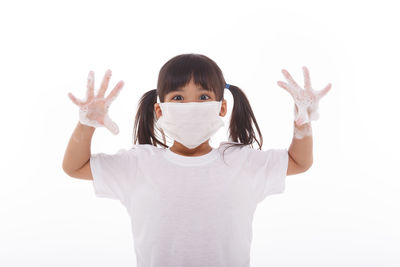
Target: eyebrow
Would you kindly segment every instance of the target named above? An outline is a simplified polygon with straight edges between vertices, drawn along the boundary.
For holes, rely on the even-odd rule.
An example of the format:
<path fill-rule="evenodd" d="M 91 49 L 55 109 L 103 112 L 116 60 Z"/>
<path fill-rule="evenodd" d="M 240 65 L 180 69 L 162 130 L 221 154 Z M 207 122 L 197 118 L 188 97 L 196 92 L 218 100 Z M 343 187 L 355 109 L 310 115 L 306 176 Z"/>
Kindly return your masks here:
<path fill-rule="evenodd" d="M 201 91 L 210 91 L 208 90 L 207 90 L 201 87 L 197 87 L 198 90 Z M 179 89 L 175 89 L 174 91 L 185 91 L 181 88 L 177 88 Z"/>

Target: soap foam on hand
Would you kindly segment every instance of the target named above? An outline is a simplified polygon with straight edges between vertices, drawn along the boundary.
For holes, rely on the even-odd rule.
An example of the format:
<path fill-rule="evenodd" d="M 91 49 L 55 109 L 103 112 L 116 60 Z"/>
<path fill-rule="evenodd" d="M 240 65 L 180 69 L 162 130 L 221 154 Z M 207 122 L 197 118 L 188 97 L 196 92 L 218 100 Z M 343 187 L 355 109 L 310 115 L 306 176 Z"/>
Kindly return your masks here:
<path fill-rule="evenodd" d="M 293 130 L 294 138 L 297 139 L 301 139 L 307 136 L 311 136 L 312 134 L 312 130 L 311 123 L 305 123 L 301 125 L 296 124 L 296 121 Z"/>
<path fill-rule="evenodd" d="M 295 107 L 294 111 L 295 121 L 296 125 L 300 126 L 302 125 L 319 119 L 319 111 L 318 113 L 319 103 L 320 99 L 327 94 L 327 93 L 331 88 L 330 82 L 323 90 L 317 91 L 312 89 L 311 85 L 309 72 L 307 68 L 303 65 L 303 71 L 305 83 L 304 88 L 306 89 L 302 89 L 294 80 L 287 70 L 283 69 L 282 72 L 288 82 L 287 83 L 280 81 L 277 82 L 279 86 L 283 88 L 291 94 L 294 99 L 295 103 Z M 308 130 L 300 131 L 299 129 L 295 130 L 295 137 L 303 137 L 312 133 Z"/>
<path fill-rule="evenodd" d="M 110 105 L 116 98 L 120 92 L 124 84 L 123 81 L 118 82 L 112 92 L 104 99 L 104 95 L 108 85 L 111 75 L 111 70 L 107 70 L 104 77 L 100 88 L 98 94 L 94 97 L 94 72 L 90 71 L 88 75 L 87 90 L 86 99 L 82 101 L 78 99 L 70 93 L 68 93 L 69 98 L 79 107 L 79 120 L 82 124 L 96 128 L 99 127 L 105 127 L 111 131 L 115 135 L 119 133 L 119 128 L 117 124 L 111 120 L 108 114 L 108 110 Z"/>

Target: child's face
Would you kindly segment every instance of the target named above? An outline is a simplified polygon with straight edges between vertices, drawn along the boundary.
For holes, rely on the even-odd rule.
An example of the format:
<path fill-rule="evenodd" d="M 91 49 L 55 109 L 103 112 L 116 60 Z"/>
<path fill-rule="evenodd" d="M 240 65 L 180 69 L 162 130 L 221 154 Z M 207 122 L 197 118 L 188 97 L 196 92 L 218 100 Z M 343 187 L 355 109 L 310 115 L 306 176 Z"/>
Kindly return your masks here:
<path fill-rule="evenodd" d="M 217 101 L 214 91 L 209 91 L 202 89 L 200 85 L 195 85 L 192 79 L 185 87 L 181 88 L 182 91 L 175 91 L 168 93 L 165 97 L 165 102 L 183 103 L 190 102 L 198 102 Z M 226 100 L 222 100 L 222 103 L 220 116 L 225 116 L 226 112 Z M 154 106 L 156 114 L 157 119 L 162 115 L 161 110 L 157 102 Z"/>

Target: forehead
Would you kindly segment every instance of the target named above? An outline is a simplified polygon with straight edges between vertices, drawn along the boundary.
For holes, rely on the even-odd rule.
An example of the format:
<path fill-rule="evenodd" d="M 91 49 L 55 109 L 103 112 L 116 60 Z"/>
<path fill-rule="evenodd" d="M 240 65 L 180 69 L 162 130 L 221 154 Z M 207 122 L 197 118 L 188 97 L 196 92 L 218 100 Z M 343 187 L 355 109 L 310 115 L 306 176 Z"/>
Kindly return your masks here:
<path fill-rule="evenodd" d="M 176 92 L 183 92 L 189 90 L 194 90 L 200 92 L 207 91 L 205 92 L 215 93 L 212 90 L 204 88 L 199 84 L 196 84 L 192 82 L 194 81 L 190 81 L 190 83 L 186 84 L 184 87 L 180 87 L 173 90 L 169 93 Z"/>
<path fill-rule="evenodd" d="M 198 91 L 209 91 L 205 89 L 200 86 L 195 86 L 195 89 Z M 181 91 L 181 92 L 185 91 L 185 89 L 181 87 L 182 88 L 178 88 L 173 91 Z M 188 87 L 187 85 L 186 87 Z"/>

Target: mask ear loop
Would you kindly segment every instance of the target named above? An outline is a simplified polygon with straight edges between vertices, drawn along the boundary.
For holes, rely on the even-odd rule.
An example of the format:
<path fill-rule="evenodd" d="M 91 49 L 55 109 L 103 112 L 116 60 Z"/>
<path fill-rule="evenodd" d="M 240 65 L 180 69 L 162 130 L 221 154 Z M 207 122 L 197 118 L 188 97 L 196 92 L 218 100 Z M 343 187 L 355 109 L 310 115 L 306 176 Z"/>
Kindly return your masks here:
<path fill-rule="evenodd" d="M 163 130 L 164 129 L 159 129 L 160 133 L 161 132 L 164 145 L 167 145 L 166 140 L 166 136 Z M 157 99 L 157 103 L 161 103 L 160 101 L 159 94 L 157 93 Z M 157 89 L 156 92 L 158 92 L 159 91 Z"/>

